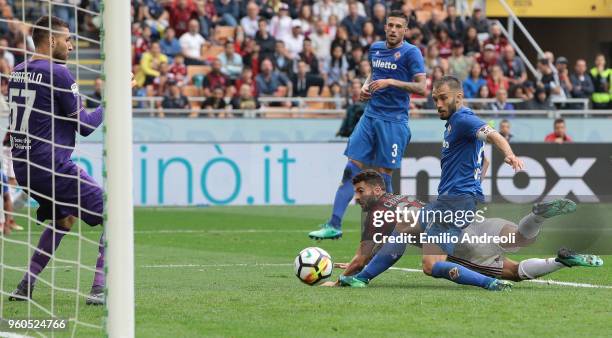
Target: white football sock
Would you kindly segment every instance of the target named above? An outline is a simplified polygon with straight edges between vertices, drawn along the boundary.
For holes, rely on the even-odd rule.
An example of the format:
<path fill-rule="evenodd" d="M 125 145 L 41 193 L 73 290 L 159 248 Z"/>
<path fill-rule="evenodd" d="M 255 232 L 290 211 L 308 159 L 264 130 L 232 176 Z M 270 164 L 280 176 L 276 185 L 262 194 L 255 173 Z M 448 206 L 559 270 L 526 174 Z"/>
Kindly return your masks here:
<path fill-rule="evenodd" d="M 518 226 L 518 232 L 524 236 L 525 238 L 530 239 L 535 238 L 538 234 L 543 223 L 546 219 L 543 217 L 536 215 L 532 212 L 521 219 Z"/>
<path fill-rule="evenodd" d="M 524 260 L 519 263 L 518 270 L 519 277 L 524 280 L 535 279 L 540 277 L 551 273 L 565 267 L 562 263 L 556 262 L 554 258 L 541 259 L 539 258 L 533 258 Z"/>

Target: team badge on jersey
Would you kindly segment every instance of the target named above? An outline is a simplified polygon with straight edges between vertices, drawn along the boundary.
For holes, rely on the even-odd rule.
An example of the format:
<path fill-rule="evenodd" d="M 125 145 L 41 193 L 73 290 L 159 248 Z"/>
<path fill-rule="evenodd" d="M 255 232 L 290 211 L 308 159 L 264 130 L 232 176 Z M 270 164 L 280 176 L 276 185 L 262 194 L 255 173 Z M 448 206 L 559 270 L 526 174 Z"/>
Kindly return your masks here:
<path fill-rule="evenodd" d="M 450 133 L 452 128 L 451 127 L 450 123 L 447 128 L 447 132 Z"/>
<path fill-rule="evenodd" d="M 394 54 L 395 60 L 397 60 L 401 57 L 401 53 L 399 51 Z"/>
<path fill-rule="evenodd" d="M 452 280 L 456 280 L 459 276 L 459 271 L 457 267 L 453 267 L 449 272 L 449 276 Z"/>
<path fill-rule="evenodd" d="M 380 55 L 380 51 L 376 51 L 375 55 L 378 55 L 376 56 Z"/>

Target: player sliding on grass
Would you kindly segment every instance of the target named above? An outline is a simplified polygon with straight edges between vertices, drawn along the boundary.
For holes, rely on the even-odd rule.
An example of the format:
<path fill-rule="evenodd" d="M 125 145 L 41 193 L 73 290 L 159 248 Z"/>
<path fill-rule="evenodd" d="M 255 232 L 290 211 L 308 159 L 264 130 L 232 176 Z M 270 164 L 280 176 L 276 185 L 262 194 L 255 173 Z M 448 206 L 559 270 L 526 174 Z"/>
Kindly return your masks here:
<path fill-rule="evenodd" d="M 546 219 L 576 211 L 575 202 L 563 199 L 534 205 L 532 212 L 521 219 L 518 225 L 510 221 L 498 218 L 489 218 L 473 223 L 462 231 L 459 238 L 466 234 L 470 236 L 496 235 L 515 239 L 514 243 L 498 244 L 492 242 L 478 243 L 460 243 L 456 245 L 453 255 L 446 256 L 445 261 L 461 265 L 462 269 L 455 267 L 450 272 L 450 279 L 457 282 L 462 278 L 475 274 L 482 274 L 482 287 L 489 290 L 501 290 L 497 287 L 499 279 L 518 281 L 538 278 L 565 267 L 581 266 L 594 267 L 603 265 L 601 258 L 593 255 L 580 255 L 566 249 L 559 250 L 557 257 L 548 259 L 532 258 L 517 262 L 504 257 L 507 252 L 516 252 L 519 248 L 530 244 L 535 240 Z M 362 270 L 379 248 L 378 254 L 384 254 L 385 246 L 380 249 L 374 240 L 384 236 L 404 234 L 414 235 L 417 241 L 422 231 L 418 224 L 419 220 L 409 216 L 417 215 L 416 210 L 423 210 L 424 204 L 405 196 L 385 193 L 383 180 L 375 171 L 364 171 L 353 179 L 357 201 L 367 214 L 363 225 L 360 246 L 350 263 L 338 265 L 345 269 L 338 282 L 327 282 L 325 286 L 338 285 L 364 287 L 379 274 L 372 275 Z M 395 213 L 397 209 L 412 211 L 407 219 L 389 221 L 379 217 L 386 211 Z M 393 253 L 395 262 L 402 256 L 403 252 Z"/>
<path fill-rule="evenodd" d="M 408 121 L 410 93 L 425 94 L 426 81 L 423 58 L 418 48 L 403 40 L 407 27 L 407 19 L 401 11 L 393 11 L 387 16 L 385 28 L 386 41 L 378 41 L 371 45 L 368 56 L 372 71 L 362 87 L 360 99 L 368 102 L 363 116 L 358 123 L 350 137 L 344 153 L 348 158 L 340 185 L 335 196 L 331 218 L 317 230 L 309 233 L 309 237 L 316 239 L 336 239 L 342 236 L 341 225 L 343 216 L 353 196 L 353 189 L 351 181 L 362 169 L 366 165 L 376 168 L 384 179 L 387 191 L 392 192 L 391 179 L 393 170 L 400 167 L 405 148 L 409 142 L 411 137 Z"/>
<path fill-rule="evenodd" d="M 15 301 L 31 299 L 34 286 L 39 275 L 46 266 L 63 238 L 79 218 L 91 226 L 102 224 L 103 200 L 103 190 L 89 175 L 71 160 L 76 133 L 87 137 L 104 121 L 102 105 L 90 113 L 83 108 L 77 84 L 65 64 L 72 49 L 71 38 L 67 23 L 55 17 L 43 16 L 36 23 L 32 35 L 36 49 L 33 57 L 15 67 L 9 81 L 10 127 L 14 171 L 17 181 L 39 204 L 37 211 L 37 219 L 40 224 L 51 218 L 51 225 L 45 226 L 26 273 L 9 300 Z M 102 233 L 100 243 L 95 276 L 87 304 L 103 304 L 104 274 L 104 247 Z M 54 32 L 49 32 L 49 26 Z"/>

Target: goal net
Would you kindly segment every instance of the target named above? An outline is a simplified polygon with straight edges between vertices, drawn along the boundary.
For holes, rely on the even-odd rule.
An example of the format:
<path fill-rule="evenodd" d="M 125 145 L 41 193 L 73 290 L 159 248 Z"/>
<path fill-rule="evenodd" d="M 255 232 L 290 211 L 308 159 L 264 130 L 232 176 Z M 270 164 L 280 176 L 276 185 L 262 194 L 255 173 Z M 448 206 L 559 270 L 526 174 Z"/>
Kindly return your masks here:
<path fill-rule="evenodd" d="M 0 206 L 0 300 L 0 337 L 17 335 L 51 337 L 60 336 L 134 336 L 134 326 L 132 186 L 130 61 L 130 2 L 117 0 L 13 0 L 0 3 L 0 137 L 4 139 L 0 165 Z"/>

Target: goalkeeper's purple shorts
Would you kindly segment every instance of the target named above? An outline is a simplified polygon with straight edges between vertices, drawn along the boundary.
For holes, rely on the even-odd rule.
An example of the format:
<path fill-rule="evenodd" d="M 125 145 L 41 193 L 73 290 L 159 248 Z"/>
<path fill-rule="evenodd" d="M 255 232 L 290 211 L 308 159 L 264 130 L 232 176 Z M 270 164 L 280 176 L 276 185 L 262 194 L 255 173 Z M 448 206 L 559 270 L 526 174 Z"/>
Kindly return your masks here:
<path fill-rule="evenodd" d="M 21 162 L 14 162 L 15 175 L 18 182 L 39 204 L 37 211 L 37 220 L 43 222 L 49 219 L 60 220 L 69 216 L 75 216 L 91 226 L 102 224 L 103 220 L 103 190 L 84 170 L 72 162 L 65 163 L 56 167 L 53 175 L 49 172 Z M 28 185 L 28 168 L 30 172 L 30 181 Z"/>

